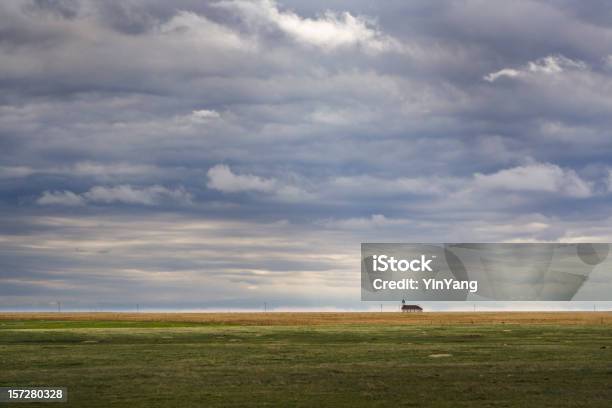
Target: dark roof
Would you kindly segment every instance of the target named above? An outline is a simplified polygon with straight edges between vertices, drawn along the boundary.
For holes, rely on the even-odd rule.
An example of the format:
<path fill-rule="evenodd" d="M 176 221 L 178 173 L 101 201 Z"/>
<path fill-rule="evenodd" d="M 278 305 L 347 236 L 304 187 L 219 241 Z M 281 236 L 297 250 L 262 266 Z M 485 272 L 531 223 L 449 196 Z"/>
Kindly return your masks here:
<path fill-rule="evenodd" d="M 422 308 L 418 305 L 402 305 L 402 309 L 415 309 L 422 310 Z"/>

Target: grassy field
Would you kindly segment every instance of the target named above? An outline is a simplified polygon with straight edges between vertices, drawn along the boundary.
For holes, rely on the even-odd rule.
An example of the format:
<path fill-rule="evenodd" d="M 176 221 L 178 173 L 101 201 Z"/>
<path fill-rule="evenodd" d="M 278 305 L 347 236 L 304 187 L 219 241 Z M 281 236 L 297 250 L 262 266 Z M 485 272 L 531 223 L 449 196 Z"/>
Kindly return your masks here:
<path fill-rule="evenodd" d="M 0 386 L 64 386 L 69 388 L 69 402 L 60 406 L 83 407 L 108 407 L 303 406 L 341 406 L 530 407 L 612 407 L 612 313 L 424 313 L 420 314 L 368 313 L 164 314 L 50 314 L 0 314 Z"/>

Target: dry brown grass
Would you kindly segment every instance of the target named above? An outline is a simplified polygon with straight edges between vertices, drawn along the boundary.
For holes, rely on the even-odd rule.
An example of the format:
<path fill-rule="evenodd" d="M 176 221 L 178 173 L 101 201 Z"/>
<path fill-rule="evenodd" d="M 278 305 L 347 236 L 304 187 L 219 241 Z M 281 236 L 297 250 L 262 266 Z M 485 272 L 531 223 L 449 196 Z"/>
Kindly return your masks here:
<path fill-rule="evenodd" d="M 193 322 L 213 324 L 248 325 L 327 325 L 360 324 L 377 325 L 428 324 L 543 324 L 578 325 L 612 325 L 612 312 L 523 312 L 433 313 L 296 313 L 271 312 L 265 313 L 122 313 L 100 312 L 98 313 L 0 313 L 0 320 L 87 320 L 110 321 L 156 321 Z"/>

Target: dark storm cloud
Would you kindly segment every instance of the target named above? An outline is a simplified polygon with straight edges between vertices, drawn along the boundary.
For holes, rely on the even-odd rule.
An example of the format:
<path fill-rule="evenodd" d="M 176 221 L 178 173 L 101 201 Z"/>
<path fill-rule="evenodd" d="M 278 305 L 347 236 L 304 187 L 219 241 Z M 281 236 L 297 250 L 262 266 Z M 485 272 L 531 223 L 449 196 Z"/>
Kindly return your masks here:
<path fill-rule="evenodd" d="M 612 189 L 612 140 L 609 136 L 612 114 L 612 31 L 605 2 L 543 1 L 498 2 L 480 1 L 407 2 L 331 1 L 106 1 L 6 1 L 0 4 L 0 149 L 0 204 L 2 208 L 2 278 L 16 290 L 4 305 L 25 305 L 48 288 L 75 288 L 70 298 L 76 305 L 85 298 L 105 297 L 116 288 L 112 299 L 130 298 L 136 290 L 161 296 L 160 305 L 196 301 L 198 288 L 210 290 L 208 304 L 243 297 L 254 304 L 264 297 L 291 305 L 320 304 L 348 308 L 358 296 L 357 244 L 361 241 L 528 241 L 610 240 L 609 200 Z"/>

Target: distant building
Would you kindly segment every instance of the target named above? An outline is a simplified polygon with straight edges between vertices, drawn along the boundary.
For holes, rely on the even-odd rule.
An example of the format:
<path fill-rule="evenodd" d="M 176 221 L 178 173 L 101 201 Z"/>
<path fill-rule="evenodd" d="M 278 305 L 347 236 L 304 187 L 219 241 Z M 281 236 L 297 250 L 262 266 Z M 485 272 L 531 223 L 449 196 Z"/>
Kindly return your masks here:
<path fill-rule="evenodd" d="M 418 305 L 409 305 L 403 304 L 401 308 L 401 311 L 404 312 L 423 312 L 423 308 Z"/>

